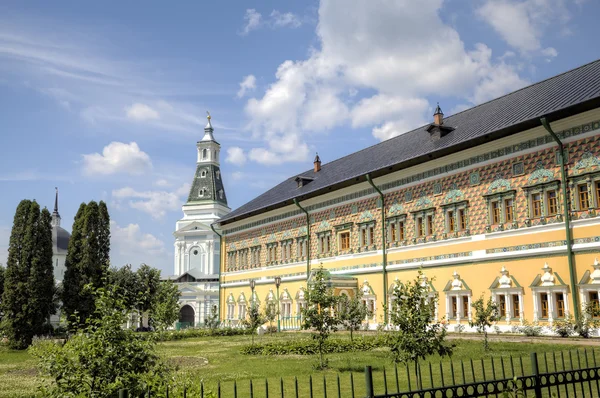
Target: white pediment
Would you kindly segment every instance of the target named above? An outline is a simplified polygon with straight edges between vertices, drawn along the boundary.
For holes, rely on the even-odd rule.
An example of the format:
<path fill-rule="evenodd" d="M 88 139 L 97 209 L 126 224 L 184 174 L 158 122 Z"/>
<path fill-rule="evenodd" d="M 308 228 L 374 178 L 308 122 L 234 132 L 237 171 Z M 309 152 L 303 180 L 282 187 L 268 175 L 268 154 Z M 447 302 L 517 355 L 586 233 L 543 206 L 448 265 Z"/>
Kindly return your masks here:
<path fill-rule="evenodd" d="M 212 233 L 212 230 L 208 224 L 197 221 L 195 221 L 181 228 L 174 232 L 174 235 L 177 236 L 187 235 L 187 233 L 199 231 L 197 232 L 208 232 Z"/>

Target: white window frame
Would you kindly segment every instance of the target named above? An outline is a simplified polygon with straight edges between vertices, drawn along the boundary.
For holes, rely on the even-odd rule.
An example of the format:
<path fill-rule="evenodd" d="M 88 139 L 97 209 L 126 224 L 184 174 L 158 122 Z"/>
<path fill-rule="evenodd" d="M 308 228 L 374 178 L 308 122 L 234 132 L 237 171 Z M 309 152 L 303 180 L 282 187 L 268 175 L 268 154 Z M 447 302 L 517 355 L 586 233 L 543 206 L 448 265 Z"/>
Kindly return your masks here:
<path fill-rule="evenodd" d="M 451 319 L 455 320 L 456 324 L 461 324 L 461 322 L 468 322 L 472 321 L 472 294 L 471 290 L 451 290 L 446 292 L 446 318 L 450 321 Z M 452 298 L 455 297 L 457 301 L 457 313 L 452 315 Z M 467 297 L 468 301 L 468 313 L 464 315 L 463 307 L 464 297 Z"/>
<path fill-rule="evenodd" d="M 559 285 L 557 286 L 542 286 L 532 287 L 534 312 L 534 321 L 547 320 L 550 325 L 552 325 L 555 319 L 565 319 L 563 318 L 558 318 L 556 311 L 557 308 L 556 293 L 562 293 L 565 307 L 564 310 L 566 318 L 570 312 L 569 303 L 569 290 L 567 285 Z M 549 297 L 548 304 L 548 318 L 542 318 L 541 297 L 542 293 L 546 293 Z"/>

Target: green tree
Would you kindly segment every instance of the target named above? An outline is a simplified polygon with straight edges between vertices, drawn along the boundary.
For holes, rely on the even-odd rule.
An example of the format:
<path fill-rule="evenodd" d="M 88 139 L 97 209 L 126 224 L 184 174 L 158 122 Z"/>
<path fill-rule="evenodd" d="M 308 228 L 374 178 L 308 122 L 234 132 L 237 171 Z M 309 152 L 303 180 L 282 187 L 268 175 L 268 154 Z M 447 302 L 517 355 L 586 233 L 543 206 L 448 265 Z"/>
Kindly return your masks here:
<path fill-rule="evenodd" d="M 266 302 L 265 304 L 264 315 L 265 313 L 265 318 L 269 323 L 269 333 L 272 334 L 273 330 L 273 323 L 277 318 L 278 312 L 276 304 L 273 302 Z"/>
<path fill-rule="evenodd" d="M 6 268 L 1 264 L 0 265 L 0 300 L 4 293 L 4 284 Z"/>
<path fill-rule="evenodd" d="M 156 297 L 161 284 L 160 277 L 160 271 L 146 264 L 142 264 L 136 272 L 138 286 L 137 290 L 138 294 L 137 303 L 137 308 L 142 317 L 142 320 L 149 321 L 150 314 L 156 302 Z M 141 326 L 146 326 L 145 324 Z"/>
<path fill-rule="evenodd" d="M 253 303 L 247 307 L 247 315 L 246 319 L 242 320 L 242 324 L 249 330 L 251 331 L 251 341 L 254 345 L 254 336 L 257 332 L 258 328 L 266 322 L 266 318 L 264 316 L 260 311 L 260 306 Z"/>
<path fill-rule="evenodd" d="M 487 328 L 493 325 L 499 319 L 499 313 L 498 306 L 490 297 L 486 304 L 483 295 L 478 300 L 474 301 L 471 305 L 475 310 L 474 320 L 469 322 L 470 327 L 476 327 L 478 333 L 483 333 L 484 339 L 484 350 L 489 351 L 490 349 L 488 339 Z"/>
<path fill-rule="evenodd" d="M 324 345 L 331 333 L 336 331 L 339 322 L 334 309 L 338 301 L 338 297 L 334 296 L 333 291 L 328 285 L 326 280 L 327 274 L 322 266 L 313 272 L 310 278 L 306 292 L 306 296 L 307 307 L 302 310 L 302 329 L 313 331 L 312 338 L 317 342 L 319 354 L 319 369 L 323 369 L 327 368 L 327 362 L 324 357 Z"/>
<path fill-rule="evenodd" d="M 25 348 L 30 345 L 33 337 L 43 333 L 49 317 L 53 313 L 54 283 L 52 261 L 52 244 L 50 218 L 47 210 L 41 212 L 39 205 L 34 201 L 24 200 L 19 203 L 16 211 L 10 238 L 7 265 L 4 282 L 4 290 L 2 298 L 3 326 L 11 347 L 19 349 Z"/>
<path fill-rule="evenodd" d="M 63 292 L 62 296 L 63 310 L 71 329 L 76 329 L 84 325 L 87 319 L 95 314 L 94 298 L 90 290 L 83 288 L 88 284 L 92 284 L 94 288 L 99 288 L 104 286 L 106 282 L 106 276 L 109 265 L 110 235 L 110 223 L 106 206 L 103 202 L 97 203 L 92 201 L 87 204 L 82 203 L 76 215 L 69 244 L 65 266 L 66 270 L 63 282 Z"/>
<path fill-rule="evenodd" d="M 173 281 L 166 281 L 160 283 L 152 301 L 152 305 L 150 311 L 151 316 L 150 320 L 153 327 L 160 331 L 163 331 L 176 322 L 179 316 L 179 303 L 180 291 Z"/>
<path fill-rule="evenodd" d="M 389 346 L 395 362 L 413 363 L 419 386 L 422 385 L 418 364 L 419 360 L 436 353 L 441 356 L 451 355 L 454 346 L 446 343 L 446 329 L 434 318 L 434 310 L 437 305 L 437 297 L 428 297 L 429 290 L 426 284 L 422 283 L 424 277 L 420 270 L 416 279 L 405 283 L 398 283 L 394 288 L 392 293 L 395 297 L 390 306 L 390 321 L 393 326 L 392 330 L 387 336 Z"/>
<path fill-rule="evenodd" d="M 128 264 L 119 268 L 111 267 L 108 272 L 108 284 L 117 288 L 120 295 L 127 309 L 132 310 L 137 309 L 138 295 L 139 284 L 138 281 L 138 275 L 132 268 L 130 264 Z"/>
<path fill-rule="evenodd" d="M 371 311 L 366 307 L 362 301 L 362 292 L 359 288 L 356 293 L 352 298 L 345 295 L 340 296 L 339 315 L 340 322 L 344 327 L 345 329 L 350 331 L 350 338 L 353 342 L 353 332 L 359 330 L 366 318 L 372 316 Z"/>
<path fill-rule="evenodd" d="M 155 393 L 159 390 L 163 390 L 171 371 L 155 351 L 156 340 L 150 335 L 141 335 L 121 326 L 126 322 L 127 312 L 123 299 L 119 297 L 118 290 L 102 288 L 89 293 L 95 298 L 95 316 L 90 318 L 86 326 L 80 329 L 64 344 L 45 340 L 38 341 L 30 349 L 30 353 L 38 359 L 38 365 L 44 375 L 48 377 L 40 388 L 40 393 L 46 397 L 114 397 L 121 388 L 128 389 L 131 396 L 141 396 L 149 390 Z M 91 283 L 86 289 L 92 289 Z"/>
<path fill-rule="evenodd" d="M 216 305 L 213 305 L 211 309 L 210 313 L 208 316 L 205 320 L 205 326 L 210 329 L 212 333 L 218 328 L 220 323 L 218 309 Z"/>

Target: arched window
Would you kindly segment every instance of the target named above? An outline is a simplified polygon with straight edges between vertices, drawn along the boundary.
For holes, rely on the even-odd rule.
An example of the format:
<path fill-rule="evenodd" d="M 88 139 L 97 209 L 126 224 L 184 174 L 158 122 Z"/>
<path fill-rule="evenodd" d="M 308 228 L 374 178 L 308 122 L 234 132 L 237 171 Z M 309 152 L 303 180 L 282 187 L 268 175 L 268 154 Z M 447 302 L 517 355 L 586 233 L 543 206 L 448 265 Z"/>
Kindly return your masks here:
<path fill-rule="evenodd" d="M 207 174 L 206 170 L 202 170 L 201 173 L 201 178 L 205 178 Z"/>
<path fill-rule="evenodd" d="M 205 160 L 207 159 L 208 155 L 208 151 L 205 147 L 205 149 L 203 149 L 202 154 L 202 159 Z"/>

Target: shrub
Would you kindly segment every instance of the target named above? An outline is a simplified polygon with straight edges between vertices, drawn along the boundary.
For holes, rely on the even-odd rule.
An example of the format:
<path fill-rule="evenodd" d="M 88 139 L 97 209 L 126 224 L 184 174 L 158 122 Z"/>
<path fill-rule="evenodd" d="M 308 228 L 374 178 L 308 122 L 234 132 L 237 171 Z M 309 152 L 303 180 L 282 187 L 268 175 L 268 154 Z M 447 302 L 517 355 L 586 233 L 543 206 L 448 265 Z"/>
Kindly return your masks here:
<path fill-rule="evenodd" d="M 534 337 L 539 336 L 542 334 L 542 327 L 538 325 L 540 324 L 536 321 L 532 323 L 526 320 L 523 320 L 523 325 L 517 328 L 518 332 L 530 337 Z"/>
<path fill-rule="evenodd" d="M 246 329 L 240 328 L 223 327 L 223 328 L 212 329 L 204 328 L 189 328 L 178 331 L 166 331 L 160 333 L 160 339 L 163 341 L 172 341 L 190 338 L 197 338 L 215 336 L 233 336 L 246 335 L 250 333 L 250 331 Z"/>
<path fill-rule="evenodd" d="M 570 314 L 563 320 L 556 320 L 553 324 L 552 329 L 555 333 L 561 337 L 565 338 L 571 336 L 575 331 L 575 324 L 572 316 Z"/>
<path fill-rule="evenodd" d="M 591 334 L 592 329 L 600 327 L 600 320 L 596 318 L 600 315 L 600 310 L 592 303 L 588 303 L 585 307 L 583 312 L 580 317 L 577 321 L 575 325 L 575 329 L 580 337 L 589 338 Z"/>
<path fill-rule="evenodd" d="M 313 340 L 304 339 L 300 340 L 284 341 L 253 345 L 242 346 L 241 353 L 245 355 L 314 355 L 319 353 L 319 343 Z M 329 339 L 323 343 L 322 347 L 325 354 L 336 353 L 340 353 L 352 351 L 369 351 L 386 345 L 384 336 L 366 336 L 355 338 L 351 341 L 344 339 Z"/>

